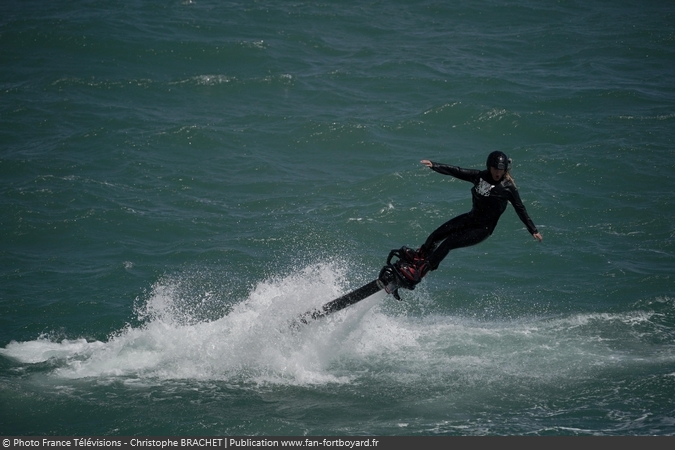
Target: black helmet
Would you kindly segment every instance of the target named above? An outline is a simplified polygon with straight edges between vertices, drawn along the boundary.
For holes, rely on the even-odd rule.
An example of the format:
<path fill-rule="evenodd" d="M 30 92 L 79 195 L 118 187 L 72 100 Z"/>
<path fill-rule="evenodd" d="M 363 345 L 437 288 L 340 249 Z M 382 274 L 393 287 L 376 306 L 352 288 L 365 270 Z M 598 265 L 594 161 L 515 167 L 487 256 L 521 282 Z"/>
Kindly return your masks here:
<path fill-rule="evenodd" d="M 511 167 L 511 159 L 504 153 L 500 151 L 495 151 L 490 153 L 487 159 L 486 164 L 488 171 L 492 167 L 496 168 L 496 169 L 508 171 Z"/>

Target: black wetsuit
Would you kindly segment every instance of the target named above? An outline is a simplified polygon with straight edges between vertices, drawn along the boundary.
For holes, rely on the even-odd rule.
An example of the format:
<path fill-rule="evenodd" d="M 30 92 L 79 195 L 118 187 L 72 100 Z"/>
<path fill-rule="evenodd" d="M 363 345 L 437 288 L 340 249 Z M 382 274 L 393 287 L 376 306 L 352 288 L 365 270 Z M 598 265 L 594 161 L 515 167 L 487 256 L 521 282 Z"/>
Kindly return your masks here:
<path fill-rule="evenodd" d="M 521 200 L 516 187 L 512 182 L 504 179 L 497 183 L 494 182 L 488 170 L 465 169 L 453 166 L 432 162 L 432 170 L 445 175 L 450 175 L 459 179 L 473 183 L 472 194 L 472 200 L 473 206 L 471 211 L 453 218 L 436 229 L 428 238 L 420 250 L 426 257 L 430 270 L 435 270 L 451 250 L 477 244 L 484 240 L 492 234 L 500 217 L 506 209 L 508 201 L 513 205 L 518 216 L 532 235 L 538 232 L 529 216 Z"/>

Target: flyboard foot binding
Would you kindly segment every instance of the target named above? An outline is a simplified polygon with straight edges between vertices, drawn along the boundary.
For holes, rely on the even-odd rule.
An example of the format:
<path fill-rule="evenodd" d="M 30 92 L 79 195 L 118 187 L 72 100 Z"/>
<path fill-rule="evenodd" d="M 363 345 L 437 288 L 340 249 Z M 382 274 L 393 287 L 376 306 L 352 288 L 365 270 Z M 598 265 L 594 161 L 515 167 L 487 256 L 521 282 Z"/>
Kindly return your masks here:
<path fill-rule="evenodd" d="M 404 246 L 400 249 L 390 251 L 386 264 L 382 269 L 378 277 L 378 286 L 389 294 L 392 294 L 397 300 L 401 300 L 397 289 L 404 288 L 412 291 L 426 274 L 428 270 L 428 264 L 419 256 L 419 252 Z M 396 258 L 394 262 L 391 261 Z"/>
<path fill-rule="evenodd" d="M 316 320 L 327 315 L 343 309 L 364 299 L 376 293 L 381 290 L 385 290 L 388 294 L 392 294 L 397 300 L 401 300 L 397 289 L 404 288 L 412 291 L 417 283 L 418 284 L 429 269 L 429 265 L 421 253 L 406 247 L 390 251 L 386 264 L 382 269 L 377 279 L 330 302 L 317 309 L 312 309 L 299 316 L 291 322 L 290 327 L 297 330 L 301 324 L 307 324 L 311 321 Z"/>

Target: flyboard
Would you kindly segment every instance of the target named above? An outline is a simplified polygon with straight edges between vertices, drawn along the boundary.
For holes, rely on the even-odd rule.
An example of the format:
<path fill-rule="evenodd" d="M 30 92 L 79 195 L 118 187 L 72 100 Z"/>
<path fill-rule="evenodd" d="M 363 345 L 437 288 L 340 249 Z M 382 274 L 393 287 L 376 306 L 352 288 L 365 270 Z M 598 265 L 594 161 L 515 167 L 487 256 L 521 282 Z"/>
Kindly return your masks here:
<path fill-rule="evenodd" d="M 382 290 L 394 296 L 397 300 L 401 300 L 397 289 L 404 288 L 412 291 L 420 279 L 411 280 L 402 274 L 401 269 L 402 265 L 412 263 L 406 256 L 412 250 L 406 247 L 400 249 L 391 251 L 387 259 L 386 264 L 379 273 L 378 278 L 361 287 L 325 304 L 320 308 L 307 311 L 296 318 L 291 324 L 291 328 L 297 328 L 303 324 L 308 324 L 312 321 L 323 317 L 346 308 L 365 299 Z"/>

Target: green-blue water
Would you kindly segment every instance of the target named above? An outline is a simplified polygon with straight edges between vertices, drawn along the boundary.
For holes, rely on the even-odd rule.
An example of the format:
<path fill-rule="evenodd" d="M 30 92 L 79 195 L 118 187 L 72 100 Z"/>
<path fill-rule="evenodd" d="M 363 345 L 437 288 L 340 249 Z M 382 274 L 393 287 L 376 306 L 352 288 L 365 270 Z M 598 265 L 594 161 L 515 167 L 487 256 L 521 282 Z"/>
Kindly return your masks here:
<path fill-rule="evenodd" d="M 675 189 L 675 6 L 668 2 L 558 1 L 325 1 L 4 1 L 0 10 L 0 434 L 110 435 L 198 435 L 675 434 L 675 238 L 673 193 Z M 527 209 L 545 238 L 535 243 L 510 206 L 492 237 L 481 245 L 455 251 L 400 303 L 381 293 L 295 333 L 287 329 L 289 320 L 375 278 L 391 248 L 420 245 L 435 227 L 470 208 L 470 184 L 436 174 L 419 164 L 421 158 L 480 169 L 492 150 L 503 150 L 514 159 L 513 174 Z"/>

